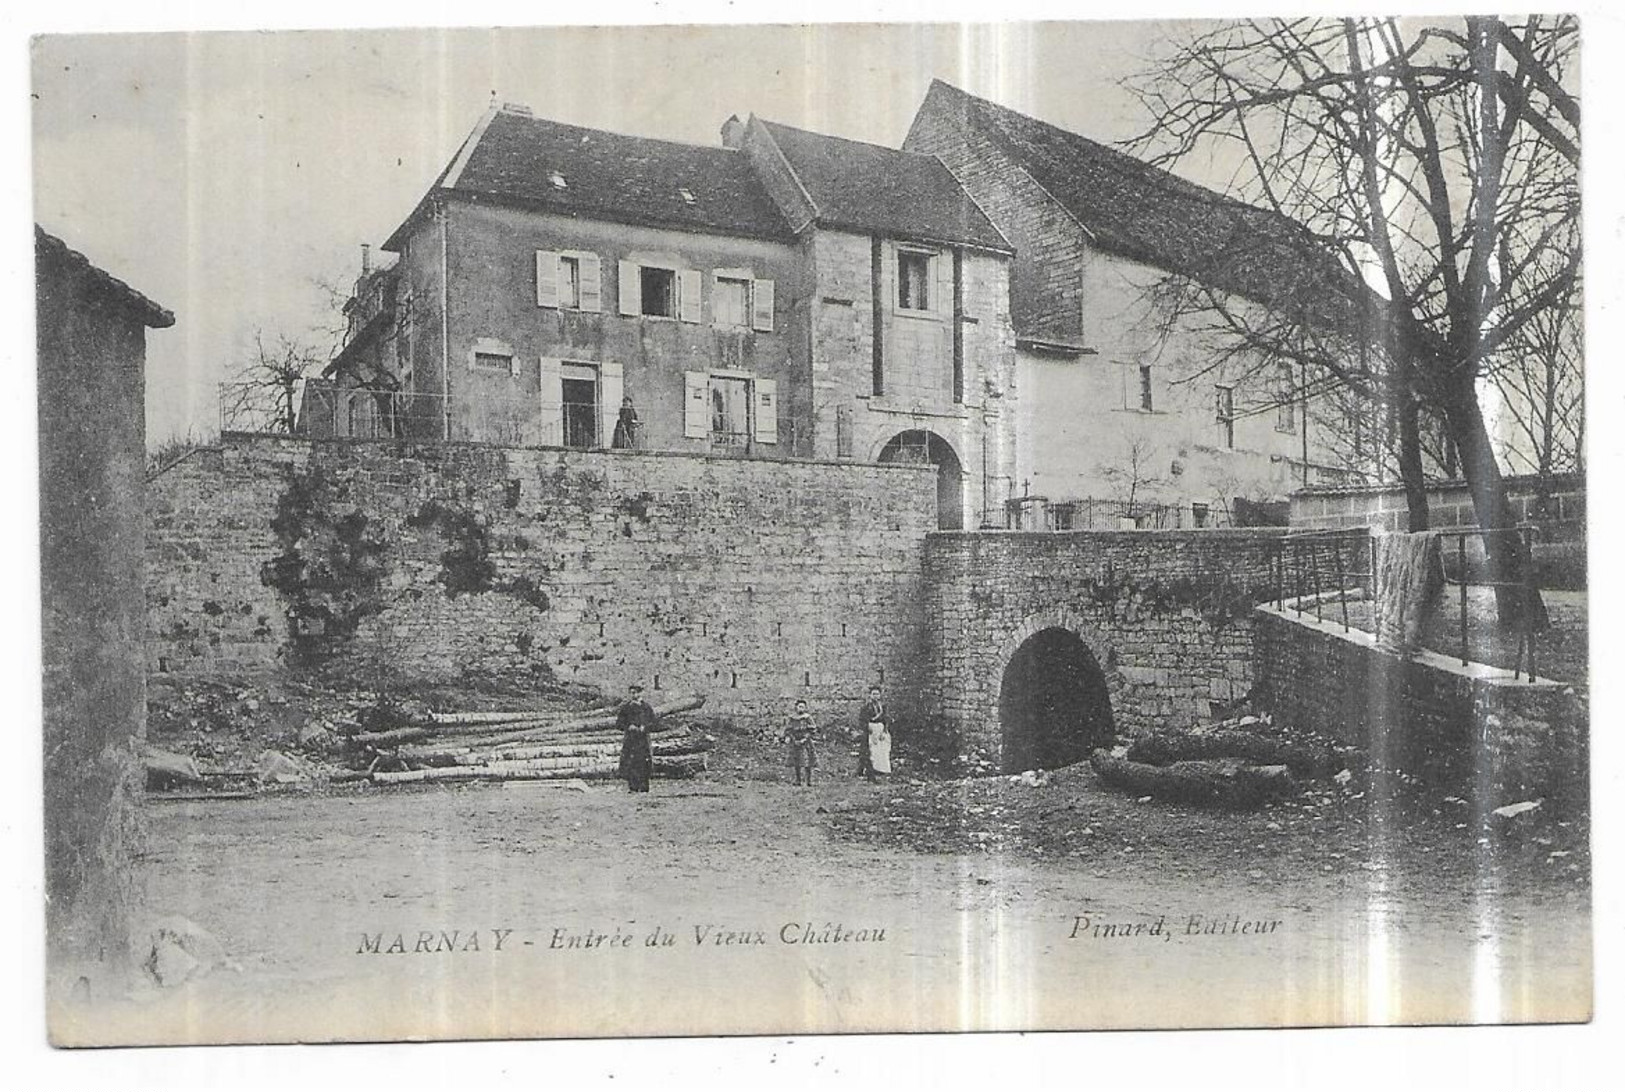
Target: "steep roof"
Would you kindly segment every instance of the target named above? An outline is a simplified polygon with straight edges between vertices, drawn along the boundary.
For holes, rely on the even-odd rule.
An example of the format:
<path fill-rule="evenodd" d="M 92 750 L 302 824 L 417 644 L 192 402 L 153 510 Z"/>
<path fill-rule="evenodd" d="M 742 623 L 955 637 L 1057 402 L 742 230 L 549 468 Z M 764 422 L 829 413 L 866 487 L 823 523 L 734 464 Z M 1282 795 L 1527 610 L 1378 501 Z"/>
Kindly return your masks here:
<path fill-rule="evenodd" d="M 54 258 L 88 276 L 92 282 L 118 302 L 133 312 L 145 326 L 153 328 L 168 328 L 175 324 L 175 315 L 118 278 L 95 265 L 83 254 L 71 248 L 62 240 L 35 225 L 36 258 Z"/>
<path fill-rule="evenodd" d="M 1347 285 L 1348 279 L 1329 250 L 1304 227 L 1287 218 L 1212 191 L 1083 136 L 1020 113 L 935 80 L 920 111 L 941 110 L 987 136 L 1022 167 L 1093 235 L 1095 243 L 1104 249 L 1264 303 L 1275 302 L 1313 286 Z"/>
<path fill-rule="evenodd" d="M 790 238 L 789 226 L 742 154 L 736 151 L 619 134 L 537 118 L 522 108 L 507 106 L 488 112 L 430 190 L 519 203 L 577 217 L 648 224 L 715 233 L 774 239 Z M 399 250 L 405 224 L 384 245 L 385 250 Z"/>
<path fill-rule="evenodd" d="M 815 206 L 818 223 L 874 233 L 1009 252 L 1012 247 L 937 157 L 806 131 L 778 123 L 762 122 Z"/>

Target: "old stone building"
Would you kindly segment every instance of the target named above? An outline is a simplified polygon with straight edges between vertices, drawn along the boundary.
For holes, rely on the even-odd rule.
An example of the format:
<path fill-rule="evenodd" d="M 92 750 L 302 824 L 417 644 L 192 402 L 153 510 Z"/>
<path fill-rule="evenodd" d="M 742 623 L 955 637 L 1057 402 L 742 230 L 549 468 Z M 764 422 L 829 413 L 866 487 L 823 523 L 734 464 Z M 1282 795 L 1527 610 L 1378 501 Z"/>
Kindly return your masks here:
<path fill-rule="evenodd" d="M 1322 412 L 1304 393 L 1315 385 L 1287 368 L 1226 358 L 1198 321 L 1165 322 L 1154 291 L 1170 274 L 1196 279 L 1255 307 L 1265 307 L 1298 277 L 1323 275 L 1326 258 L 1307 244 L 1299 228 L 1272 214 L 1236 202 L 1083 137 L 938 82 L 933 83 L 913 122 L 904 148 L 938 156 L 1015 247 L 1011 304 L 1018 349 L 1018 387 L 1023 394 L 1016 463 L 1024 492 L 1046 496 L 1059 526 L 1208 526 L 1239 522 L 1235 501 L 1277 500 L 1301 485 L 1346 477 L 1315 425 Z"/>
<path fill-rule="evenodd" d="M 1009 312 L 1010 245 L 936 158 L 814 133 L 755 118 L 724 125 L 724 141 L 743 147 L 798 234 L 811 291 L 803 301 L 812 364 L 814 449 L 823 457 L 925 462 L 937 467 L 939 527 L 954 529 L 994 521 L 1014 477 L 1016 396 L 1014 338 Z"/>
<path fill-rule="evenodd" d="M 309 436 L 399 436 L 587 449 L 632 445 L 615 431 L 625 397 L 639 418 L 635 446 L 648 450 L 929 464 L 937 468 L 938 523 L 947 528 L 998 518 L 1014 477 L 1015 342 L 1007 305 L 1011 247 L 936 158 L 814 134 L 763 121 L 729 119 L 720 147 L 701 147 L 562 125 L 508 104 L 488 112 L 419 205 L 383 246 L 399 260 L 374 270 L 368 259 L 347 307 L 347 343 L 323 375 L 305 387 L 302 431 Z"/>
<path fill-rule="evenodd" d="M 44 756 L 45 876 L 53 972 L 97 978 L 126 968 L 132 883 L 124 861 L 136 825 L 132 797 L 140 789 L 138 752 L 146 718 L 143 513 L 146 330 L 173 326 L 173 314 L 100 268 L 55 236 L 35 228 Z"/>
<path fill-rule="evenodd" d="M 345 408 L 330 415 L 338 435 L 358 433 L 591 449 L 611 446 L 623 399 L 630 398 L 640 421 L 637 446 L 679 450 L 794 454 L 810 447 L 810 438 L 780 424 L 805 418 L 809 388 L 790 301 L 798 295 L 801 264 L 787 223 L 744 157 L 736 152 L 590 130 L 536 118 L 525 108 L 508 104 L 488 111 L 419 204 L 383 245 L 398 261 L 364 276 L 351 303 L 351 339 L 324 378 L 372 403 L 357 415 L 354 395 L 340 393 Z M 322 409 L 308 399 L 306 421 L 316 424 Z"/>

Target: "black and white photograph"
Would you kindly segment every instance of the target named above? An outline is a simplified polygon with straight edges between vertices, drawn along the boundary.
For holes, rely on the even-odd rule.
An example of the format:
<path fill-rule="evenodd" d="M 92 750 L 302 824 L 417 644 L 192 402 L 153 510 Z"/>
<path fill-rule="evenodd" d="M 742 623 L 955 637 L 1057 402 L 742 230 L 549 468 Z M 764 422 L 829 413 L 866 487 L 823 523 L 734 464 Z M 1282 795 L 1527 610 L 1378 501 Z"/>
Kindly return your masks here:
<path fill-rule="evenodd" d="M 42 34 L 29 44 L 37 385 L 46 1030 L 55 1047 L 1589 1022 L 1593 1011 L 1591 768 L 1579 17 L 1549 14 L 1122 21 L 701 24 Z"/>

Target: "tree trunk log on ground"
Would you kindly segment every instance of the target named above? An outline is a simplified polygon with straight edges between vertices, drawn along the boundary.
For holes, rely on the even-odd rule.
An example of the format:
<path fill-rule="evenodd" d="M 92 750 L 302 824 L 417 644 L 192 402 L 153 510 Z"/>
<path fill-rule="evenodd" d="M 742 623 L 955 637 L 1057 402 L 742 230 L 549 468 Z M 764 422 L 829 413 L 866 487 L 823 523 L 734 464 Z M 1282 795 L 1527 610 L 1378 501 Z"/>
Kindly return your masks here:
<path fill-rule="evenodd" d="M 414 718 L 413 724 L 436 728 L 440 733 L 449 735 L 485 731 L 494 726 L 508 726 L 517 723 L 560 723 L 605 713 L 613 715 L 614 708 L 606 706 L 596 706 L 586 710 L 560 711 L 525 710 L 430 713 L 421 718 Z"/>
<path fill-rule="evenodd" d="M 604 760 L 533 760 L 496 762 L 481 766 L 460 766 L 399 772 L 379 772 L 372 775 L 374 781 L 383 784 L 421 782 L 579 779 L 610 779 L 618 776 L 618 760 L 612 757 Z M 656 777 L 677 778 L 693 776 L 706 768 L 705 754 L 695 754 L 672 757 L 655 757 L 651 772 Z"/>
<path fill-rule="evenodd" d="M 534 742 L 538 735 L 581 733 L 616 729 L 618 711 L 610 711 L 603 714 L 566 721 L 553 721 L 526 726 L 514 726 L 509 730 L 481 736 L 463 741 L 467 746 L 488 746 L 512 742 Z M 695 710 L 703 706 L 705 699 L 702 695 L 687 695 L 653 708 L 657 718 Z"/>
<path fill-rule="evenodd" d="M 1270 800 L 1283 798 L 1295 792 L 1296 786 L 1285 766 L 1251 766 L 1236 760 L 1211 760 L 1180 762 L 1167 766 L 1157 766 L 1115 757 L 1103 750 L 1096 750 L 1091 757 L 1091 764 L 1098 775 L 1108 783 L 1137 794 L 1159 800 L 1232 810 L 1253 810 Z"/>
<path fill-rule="evenodd" d="M 1129 761 L 1161 766 L 1183 761 L 1234 758 L 1265 766 L 1285 765 L 1293 775 L 1308 779 L 1329 777 L 1343 767 L 1340 759 L 1330 747 L 1296 744 L 1247 731 L 1229 729 L 1203 733 L 1179 732 L 1160 732 L 1140 739 L 1131 745 L 1126 756 Z"/>
<path fill-rule="evenodd" d="M 424 741 L 434 737 L 435 733 L 433 729 L 425 727 L 408 727 L 376 732 L 361 732 L 349 737 L 349 741 L 357 745 L 372 747 L 392 747 Z"/>

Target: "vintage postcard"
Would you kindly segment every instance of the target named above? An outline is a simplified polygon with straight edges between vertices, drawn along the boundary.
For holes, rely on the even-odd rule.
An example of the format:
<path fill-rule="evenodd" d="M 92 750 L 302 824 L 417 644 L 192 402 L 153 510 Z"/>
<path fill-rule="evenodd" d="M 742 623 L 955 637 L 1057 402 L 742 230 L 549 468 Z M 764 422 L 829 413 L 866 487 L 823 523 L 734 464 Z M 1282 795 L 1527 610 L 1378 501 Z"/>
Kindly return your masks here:
<path fill-rule="evenodd" d="M 1536 16 L 1089 23 L 578 27 L 44 36 L 33 43 L 49 1032 L 62 1045 L 1588 1021 L 1593 1010 L 1578 20 Z"/>

